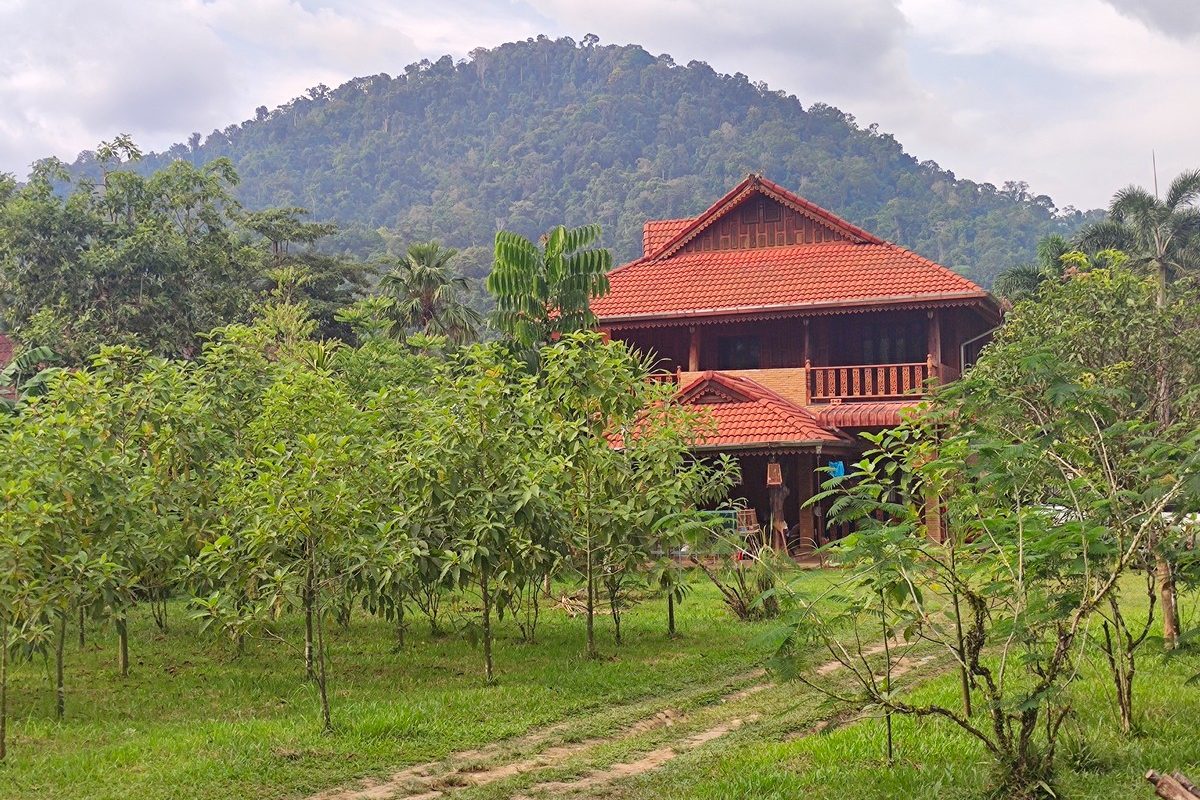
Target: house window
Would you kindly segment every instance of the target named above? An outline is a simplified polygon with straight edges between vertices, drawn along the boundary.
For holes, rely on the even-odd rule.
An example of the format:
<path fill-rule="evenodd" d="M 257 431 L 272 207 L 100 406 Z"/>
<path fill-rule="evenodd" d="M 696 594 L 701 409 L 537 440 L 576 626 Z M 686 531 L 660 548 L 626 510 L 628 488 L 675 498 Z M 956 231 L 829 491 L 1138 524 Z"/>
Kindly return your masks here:
<path fill-rule="evenodd" d="M 760 369 L 760 342 L 758 336 L 730 336 L 718 338 L 718 364 L 717 369 L 722 370 L 735 369 Z"/>

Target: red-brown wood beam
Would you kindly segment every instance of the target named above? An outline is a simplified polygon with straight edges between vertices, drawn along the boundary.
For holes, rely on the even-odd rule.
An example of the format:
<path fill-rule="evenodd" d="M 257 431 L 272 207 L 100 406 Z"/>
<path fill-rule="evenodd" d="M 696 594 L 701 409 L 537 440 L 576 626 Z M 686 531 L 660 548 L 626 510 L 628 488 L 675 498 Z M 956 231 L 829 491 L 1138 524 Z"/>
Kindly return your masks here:
<path fill-rule="evenodd" d="M 689 372 L 695 372 L 699 371 L 700 357 L 701 331 L 700 326 L 689 326 Z"/>
<path fill-rule="evenodd" d="M 815 522 L 813 509 L 804 505 L 811 498 L 814 492 L 813 486 L 815 466 L 815 458 L 810 454 L 797 454 L 797 477 L 798 503 L 800 507 L 799 520 L 799 530 L 800 538 L 797 555 L 804 556 L 809 554 L 815 549 L 816 543 Z"/>
<path fill-rule="evenodd" d="M 942 357 L 941 336 L 941 311 L 938 309 L 932 309 L 927 312 L 927 352 L 935 364 L 939 365 L 943 363 Z"/>

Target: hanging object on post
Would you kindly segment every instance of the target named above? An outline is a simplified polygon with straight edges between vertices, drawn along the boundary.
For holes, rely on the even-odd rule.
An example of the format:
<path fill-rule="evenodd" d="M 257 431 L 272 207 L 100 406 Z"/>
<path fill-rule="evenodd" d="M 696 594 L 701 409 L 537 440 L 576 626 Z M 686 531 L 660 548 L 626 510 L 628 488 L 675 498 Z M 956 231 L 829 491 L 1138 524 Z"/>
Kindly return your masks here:
<path fill-rule="evenodd" d="M 769 487 L 781 486 L 783 484 L 780 464 L 773 460 L 767 464 L 767 474 L 766 485 Z"/>

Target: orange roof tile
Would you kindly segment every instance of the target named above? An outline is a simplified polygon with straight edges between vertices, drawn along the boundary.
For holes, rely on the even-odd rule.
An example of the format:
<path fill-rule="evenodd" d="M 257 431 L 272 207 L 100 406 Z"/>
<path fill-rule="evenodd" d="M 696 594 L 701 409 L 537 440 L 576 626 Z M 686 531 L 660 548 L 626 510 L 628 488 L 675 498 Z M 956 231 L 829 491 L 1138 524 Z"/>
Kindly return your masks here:
<path fill-rule="evenodd" d="M 898 246 L 830 242 L 739 250 L 690 252 L 659 260 L 640 260 L 610 272 L 611 292 L 592 301 L 592 310 L 602 322 L 646 317 L 696 316 L 832 306 L 881 304 L 938 299 L 988 299 L 988 294 L 974 283 L 933 262 Z"/>
<path fill-rule="evenodd" d="M 993 303 L 986 291 L 968 279 L 909 250 L 884 241 L 759 176 L 750 176 L 698 217 L 690 220 L 655 220 L 645 223 L 643 257 L 610 272 L 611 291 L 591 304 L 601 324 L 642 319 L 684 317 L 944 300 L 964 300 Z M 834 231 L 840 240 L 725 250 L 680 250 L 693 238 L 756 192 L 784 205 Z"/>
<path fill-rule="evenodd" d="M 643 232 L 643 256 L 650 256 L 678 234 L 684 227 L 693 222 L 693 218 L 648 220 L 644 223 Z"/>
<path fill-rule="evenodd" d="M 681 389 L 677 396 L 679 402 L 705 408 L 711 415 L 715 430 L 704 436 L 697 446 L 706 449 L 770 445 L 814 446 L 818 444 L 843 443 L 843 438 L 821 426 L 809 411 L 792 403 L 754 381 L 719 372 L 708 371 Z"/>
<path fill-rule="evenodd" d="M 901 424 L 904 411 L 915 408 L 915 402 L 848 402 L 825 405 L 815 408 L 809 407 L 818 423 L 829 428 L 843 428 L 891 427 Z"/>

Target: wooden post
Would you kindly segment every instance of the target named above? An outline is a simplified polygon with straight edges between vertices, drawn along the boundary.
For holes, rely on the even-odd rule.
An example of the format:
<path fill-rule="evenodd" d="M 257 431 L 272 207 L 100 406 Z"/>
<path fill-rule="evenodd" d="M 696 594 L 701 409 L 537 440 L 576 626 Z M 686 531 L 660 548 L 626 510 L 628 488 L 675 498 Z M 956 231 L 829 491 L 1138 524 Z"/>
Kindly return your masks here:
<path fill-rule="evenodd" d="M 941 312 L 937 309 L 932 309 L 927 312 L 927 351 L 934 364 L 940 365 L 942 362 L 941 331 Z"/>
<path fill-rule="evenodd" d="M 925 499 L 925 521 L 927 529 L 927 537 L 932 541 L 939 543 L 943 542 L 944 538 L 941 497 L 933 491 L 927 491 Z"/>
<path fill-rule="evenodd" d="M 811 361 L 811 342 L 810 321 L 804 318 L 803 323 L 802 346 L 802 361 L 807 362 Z"/>
<path fill-rule="evenodd" d="M 816 529 L 813 508 L 805 507 L 805 503 L 815 494 L 813 486 L 815 467 L 815 458 L 810 454 L 799 454 L 797 460 L 798 504 L 800 508 L 799 520 L 800 532 L 800 538 L 797 555 L 803 557 L 812 553 L 816 546 Z"/>
<path fill-rule="evenodd" d="M 689 333 L 690 337 L 689 346 L 689 372 L 698 372 L 700 369 L 700 350 L 701 332 L 699 326 L 689 326 Z"/>

